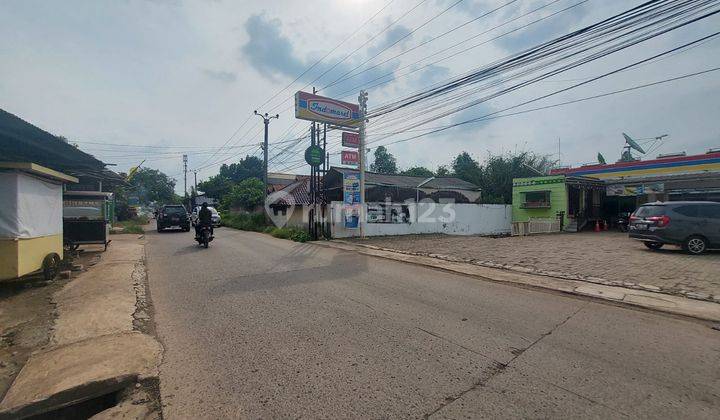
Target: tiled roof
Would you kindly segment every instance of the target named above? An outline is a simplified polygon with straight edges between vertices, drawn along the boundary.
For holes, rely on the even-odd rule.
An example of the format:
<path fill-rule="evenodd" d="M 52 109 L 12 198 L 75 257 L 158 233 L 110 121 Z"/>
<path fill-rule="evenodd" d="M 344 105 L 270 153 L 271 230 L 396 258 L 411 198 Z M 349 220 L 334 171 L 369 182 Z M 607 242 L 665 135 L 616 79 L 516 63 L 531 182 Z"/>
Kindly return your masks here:
<path fill-rule="evenodd" d="M 301 178 L 270 196 L 273 200 L 271 204 L 276 205 L 303 205 L 310 204 L 310 176 L 297 175 Z"/>

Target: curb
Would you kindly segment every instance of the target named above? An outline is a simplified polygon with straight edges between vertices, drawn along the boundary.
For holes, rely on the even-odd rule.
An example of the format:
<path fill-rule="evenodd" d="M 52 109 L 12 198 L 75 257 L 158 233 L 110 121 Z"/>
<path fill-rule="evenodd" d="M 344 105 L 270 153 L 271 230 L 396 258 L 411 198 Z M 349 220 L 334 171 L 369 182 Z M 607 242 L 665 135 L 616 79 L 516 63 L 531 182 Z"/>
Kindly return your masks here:
<path fill-rule="evenodd" d="M 720 304 L 702 300 L 698 300 L 646 290 L 592 283 L 587 281 L 558 278 L 527 272 L 520 272 L 459 261 L 452 261 L 430 256 L 408 254 L 366 245 L 351 244 L 343 241 L 334 241 L 320 242 L 316 241 L 311 243 L 324 247 L 356 252 L 365 255 L 434 268 L 496 282 L 508 283 L 557 291 L 570 294 L 595 298 L 657 311 L 712 321 L 720 321 Z"/>
<path fill-rule="evenodd" d="M 708 293 L 686 290 L 682 289 L 678 290 L 663 288 L 653 285 L 623 281 L 608 280 L 600 277 L 566 273 L 554 271 L 543 270 L 522 266 L 498 263 L 491 261 L 486 261 L 455 257 L 448 255 L 441 254 L 406 251 L 366 244 L 351 242 L 344 240 L 333 240 L 333 242 L 354 246 L 377 250 L 392 252 L 399 254 L 428 257 L 453 262 L 459 262 L 491 268 L 499 269 L 535 275 L 568 280 L 578 280 L 583 282 L 609 286 L 616 286 L 631 289 L 649 291 L 669 295 L 673 295 L 695 300 L 705 301 L 720 304 L 720 295 L 712 295 Z"/>

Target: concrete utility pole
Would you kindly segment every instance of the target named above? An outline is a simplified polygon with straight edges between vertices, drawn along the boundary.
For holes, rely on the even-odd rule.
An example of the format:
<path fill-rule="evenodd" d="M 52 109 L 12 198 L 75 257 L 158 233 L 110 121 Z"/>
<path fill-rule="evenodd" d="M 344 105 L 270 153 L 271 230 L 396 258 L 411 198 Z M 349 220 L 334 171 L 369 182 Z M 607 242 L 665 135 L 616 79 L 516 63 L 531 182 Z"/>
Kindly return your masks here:
<path fill-rule="evenodd" d="M 254 114 L 259 116 L 263 119 L 264 123 L 264 140 L 263 144 L 264 160 L 263 169 L 264 193 L 264 199 L 267 200 L 268 178 L 268 130 L 269 124 L 271 119 L 275 118 L 279 118 L 279 113 L 274 116 L 269 116 L 268 113 L 261 114 L 255 109 Z"/>
<path fill-rule="evenodd" d="M 360 181 L 360 218 L 359 223 L 360 235 L 361 239 L 365 237 L 365 231 L 364 233 L 366 216 L 365 203 L 365 163 L 366 159 L 365 152 L 365 116 L 367 112 L 367 103 L 368 95 L 366 91 L 362 90 L 361 91 L 358 98 L 360 119 L 359 134 L 359 166 Z"/>
<path fill-rule="evenodd" d="M 187 182 L 187 167 L 188 157 L 185 153 L 183 156 L 183 162 L 184 170 L 183 168 L 184 176 L 184 197 L 186 207 L 188 205 Z"/>

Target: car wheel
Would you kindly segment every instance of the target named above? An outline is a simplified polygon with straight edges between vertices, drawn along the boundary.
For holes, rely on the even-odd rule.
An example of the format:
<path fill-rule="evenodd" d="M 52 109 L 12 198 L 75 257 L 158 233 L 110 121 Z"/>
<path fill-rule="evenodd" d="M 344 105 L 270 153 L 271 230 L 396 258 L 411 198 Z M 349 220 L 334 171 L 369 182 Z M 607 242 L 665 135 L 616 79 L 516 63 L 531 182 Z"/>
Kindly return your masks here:
<path fill-rule="evenodd" d="M 658 242 L 643 242 L 646 247 L 650 249 L 655 250 L 662 248 L 662 246 L 665 244 Z"/>
<path fill-rule="evenodd" d="M 701 236 L 693 235 L 686 239 L 683 245 L 683 249 L 688 253 L 693 255 L 697 255 L 701 254 L 705 252 L 707 248 L 707 243 L 706 239 Z"/>

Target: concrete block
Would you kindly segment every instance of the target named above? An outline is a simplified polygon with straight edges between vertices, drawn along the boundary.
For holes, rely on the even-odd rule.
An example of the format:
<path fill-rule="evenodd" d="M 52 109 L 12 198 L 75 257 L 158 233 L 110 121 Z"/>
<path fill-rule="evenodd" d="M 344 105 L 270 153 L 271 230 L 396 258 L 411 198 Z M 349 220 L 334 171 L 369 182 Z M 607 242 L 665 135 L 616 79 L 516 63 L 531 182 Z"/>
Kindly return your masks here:
<path fill-rule="evenodd" d="M 22 418 L 39 414 L 75 404 L 119 390 L 135 382 L 140 378 L 156 376 L 161 347 L 151 336 L 136 332 L 130 332 L 103 336 L 59 347 L 32 355 L 17 377 L 0 405 L 0 418 Z"/>

